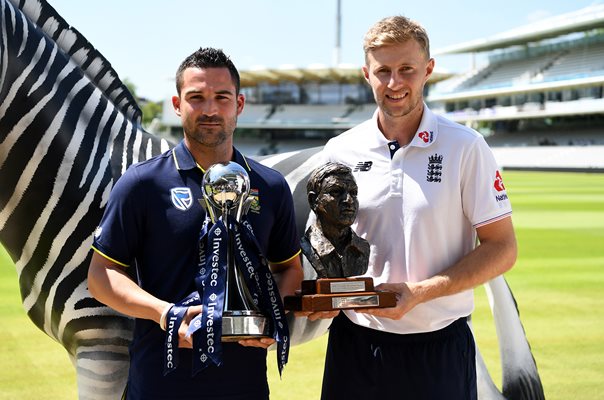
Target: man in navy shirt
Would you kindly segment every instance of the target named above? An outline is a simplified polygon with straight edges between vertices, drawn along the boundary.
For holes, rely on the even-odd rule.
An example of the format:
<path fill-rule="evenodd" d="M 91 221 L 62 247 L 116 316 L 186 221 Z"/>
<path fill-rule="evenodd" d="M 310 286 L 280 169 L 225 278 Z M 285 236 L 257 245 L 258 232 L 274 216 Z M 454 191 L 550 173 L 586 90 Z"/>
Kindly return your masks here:
<path fill-rule="evenodd" d="M 202 198 L 201 185 L 204 171 L 217 162 L 235 161 L 249 173 L 251 191 L 254 201 L 247 216 L 261 249 L 278 281 L 280 296 L 292 295 L 299 286 L 302 278 L 299 243 L 295 223 L 292 197 L 287 183 L 281 174 L 245 157 L 233 147 L 233 137 L 238 115 L 243 111 L 245 99 L 240 92 L 239 74 L 232 62 L 221 50 L 201 48 L 183 61 L 176 74 L 177 95 L 172 99 L 175 112 L 182 120 L 184 139 L 179 145 L 159 156 L 132 166 L 115 184 L 93 243 L 94 250 L 88 277 L 89 289 L 95 298 L 119 312 L 136 318 L 133 341 L 130 347 L 131 364 L 126 399 L 267 399 L 266 350 L 275 340 L 271 338 L 242 340 L 237 343 L 223 343 L 222 366 L 210 366 L 192 377 L 192 338 L 185 335 L 189 322 L 202 311 L 200 305 L 188 307 L 179 331 L 179 366 L 164 377 L 164 346 L 166 334 L 160 326 L 162 317 L 171 306 L 195 290 L 194 278 L 197 272 L 199 234 L 206 215 L 201 203 Z M 128 271 L 135 267 L 138 282 L 133 282 Z"/>

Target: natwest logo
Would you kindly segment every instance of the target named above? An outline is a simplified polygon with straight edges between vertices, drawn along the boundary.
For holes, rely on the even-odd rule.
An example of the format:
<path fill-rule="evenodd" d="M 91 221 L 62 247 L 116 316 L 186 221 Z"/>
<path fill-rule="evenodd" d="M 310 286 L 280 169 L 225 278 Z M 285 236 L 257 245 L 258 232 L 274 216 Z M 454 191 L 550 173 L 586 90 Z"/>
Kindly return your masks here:
<path fill-rule="evenodd" d="M 503 183 L 503 180 L 499 171 L 496 171 L 496 175 L 494 183 L 494 188 L 499 192 L 504 191 L 505 189 L 505 187 Z"/>
<path fill-rule="evenodd" d="M 430 140 L 431 142 L 431 133 L 430 133 L 426 131 L 423 131 L 418 134 L 418 135 L 421 140 L 425 143 L 428 143 Z"/>

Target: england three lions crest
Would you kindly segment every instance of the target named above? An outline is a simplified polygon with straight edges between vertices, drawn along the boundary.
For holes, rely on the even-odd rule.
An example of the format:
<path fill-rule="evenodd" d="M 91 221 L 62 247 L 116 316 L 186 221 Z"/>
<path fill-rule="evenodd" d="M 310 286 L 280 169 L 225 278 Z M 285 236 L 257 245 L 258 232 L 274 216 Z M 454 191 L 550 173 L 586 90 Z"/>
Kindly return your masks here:
<path fill-rule="evenodd" d="M 171 200 L 174 206 L 181 211 L 185 211 L 190 208 L 193 202 L 193 197 L 190 188 L 186 187 L 171 188 Z"/>

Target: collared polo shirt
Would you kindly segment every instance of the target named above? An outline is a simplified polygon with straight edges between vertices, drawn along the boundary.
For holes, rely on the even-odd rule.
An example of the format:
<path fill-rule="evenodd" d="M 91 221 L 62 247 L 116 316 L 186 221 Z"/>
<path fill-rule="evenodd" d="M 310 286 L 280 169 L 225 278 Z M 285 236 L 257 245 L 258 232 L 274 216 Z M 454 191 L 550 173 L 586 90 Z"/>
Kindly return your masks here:
<path fill-rule="evenodd" d="M 376 284 L 387 282 L 417 282 L 435 275 L 452 265 L 476 247 L 476 228 L 511 215 L 511 207 L 497 164 L 483 137 L 475 131 L 434 114 L 424 105 L 423 116 L 415 136 L 407 146 L 402 147 L 388 141 L 378 128 L 377 111 L 371 119 L 329 141 L 324 150 L 324 160 L 340 162 L 351 167 L 358 186 L 359 211 L 352 229 L 372 245 L 367 276 L 373 276 Z M 363 326 L 398 333 L 412 333 L 433 331 L 444 327 L 460 317 L 469 315 L 473 309 L 473 290 L 468 290 L 457 294 L 440 298 L 420 304 L 398 321 L 346 311 L 347 316 L 354 322 Z"/>
<path fill-rule="evenodd" d="M 94 237 L 93 248 L 103 256 L 123 266 L 135 267 L 139 285 L 154 296 L 169 302 L 176 302 L 181 300 L 195 289 L 194 280 L 196 272 L 199 234 L 206 216 L 205 211 L 201 204 L 203 200 L 201 187 L 203 172 L 183 142 L 174 148 L 156 157 L 131 166 L 116 183 L 110 195 L 103 217 Z M 243 156 L 235 148 L 233 160 L 245 168 L 250 178 L 251 194 L 255 199 L 247 216 L 262 250 L 269 262 L 277 263 L 284 262 L 299 254 L 299 239 L 295 224 L 292 196 L 286 181 L 280 173 Z M 134 383 L 162 392 L 160 381 L 155 389 L 153 379 L 193 383 L 190 376 L 191 365 L 182 359 L 176 371 L 163 378 L 162 354 L 165 334 L 154 321 L 137 319 L 131 349 L 131 361 L 130 380 L 142 380 Z M 249 368 L 244 361 L 231 360 L 229 368 Z M 220 374 L 220 369 L 217 373 L 205 371 L 197 375 Z"/>

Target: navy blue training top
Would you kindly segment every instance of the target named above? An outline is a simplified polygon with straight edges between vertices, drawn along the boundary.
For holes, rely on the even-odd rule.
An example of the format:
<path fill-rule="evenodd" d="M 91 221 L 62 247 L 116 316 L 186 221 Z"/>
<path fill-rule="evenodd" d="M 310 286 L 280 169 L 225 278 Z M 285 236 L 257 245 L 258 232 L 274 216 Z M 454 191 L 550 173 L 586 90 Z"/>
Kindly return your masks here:
<path fill-rule="evenodd" d="M 168 302 L 178 302 L 194 290 L 199 233 L 205 218 L 205 211 L 199 202 L 203 200 L 201 187 L 203 172 L 183 142 L 161 155 L 131 166 L 116 183 L 112 191 L 103 217 L 94 237 L 93 248 L 103 256 L 119 264 L 136 268 L 140 286 L 153 295 Z M 130 351 L 131 361 L 128 391 L 138 388 L 142 397 L 151 392 L 157 398 L 177 398 L 173 384 L 179 385 L 177 392 L 187 393 L 188 383 L 199 397 L 199 384 L 209 379 L 214 382 L 220 381 L 225 374 L 242 379 L 237 370 L 249 375 L 241 381 L 239 390 L 253 390 L 259 377 L 249 373 L 250 369 L 258 368 L 261 376 L 265 369 L 266 351 L 226 343 L 223 366 L 209 368 L 191 379 L 190 351 L 180 348 L 180 365 L 175 371 L 163 378 L 163 349 L 165 334 L 154 321 L 137 319 Z M 273 263 L 284 262 L 299 254 L 299 238 L 296 230 L 292 196 L 288 184 L 280 173 L 244 156 L 234 148 L 233 160 L 246 169 L 250 177 L 251 195 L 256 198 L 247 215 L 266 258 Z M 262 362 L 261 366 L 246 365 L 245 355 L 251 355 L 250 363 Z M 228 386 L 215 394 L 233 389 Z M 245 389 L 247 379 L 251 386 Z M 171 386 L 170 392 L 161 394 Z"/>

